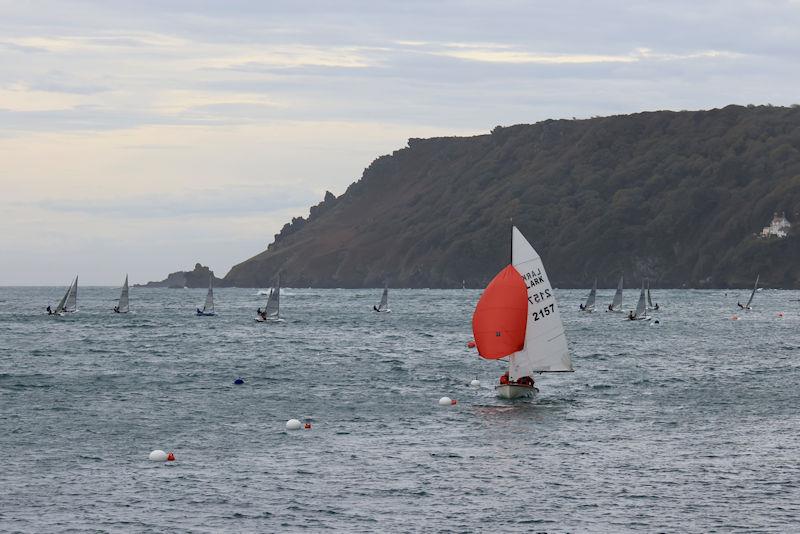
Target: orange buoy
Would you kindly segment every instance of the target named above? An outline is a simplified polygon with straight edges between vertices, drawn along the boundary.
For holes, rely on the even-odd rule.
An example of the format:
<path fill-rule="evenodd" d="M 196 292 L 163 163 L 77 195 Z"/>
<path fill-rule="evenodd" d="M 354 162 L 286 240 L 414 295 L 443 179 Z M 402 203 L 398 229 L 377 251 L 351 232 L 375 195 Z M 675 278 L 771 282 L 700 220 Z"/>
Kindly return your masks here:
<path fill-rule="evenodd" d="M 470 341 L 467 343 L 467 347 L 470 348 L 474 348 L 476 347 L 476 343 L 474 341 Z"/>
<path fill-rule="evenodd" d="M 169 452 L 167 456 L 167 461 L 175 461 L 175 457 L 173 453 L 174 452 Z"/>
<path fill-rule="evenodd" d="M 307 429 L 311 429 L 312 427 L 311 423 L 307 422 L 304 424 L 304 428 Z"/>
<path fill-rule="evenodd" d="M 731 318 L 731 320 L 735 321 L 739 319 L 740 318 L 736 315 L 733 315 Z"/>
<path fill-rule="evenodd" d="M 455 405 L 457 404 L 457 400 L 456 399 L 452 399 L 451 401 L 451 405 Z"/>

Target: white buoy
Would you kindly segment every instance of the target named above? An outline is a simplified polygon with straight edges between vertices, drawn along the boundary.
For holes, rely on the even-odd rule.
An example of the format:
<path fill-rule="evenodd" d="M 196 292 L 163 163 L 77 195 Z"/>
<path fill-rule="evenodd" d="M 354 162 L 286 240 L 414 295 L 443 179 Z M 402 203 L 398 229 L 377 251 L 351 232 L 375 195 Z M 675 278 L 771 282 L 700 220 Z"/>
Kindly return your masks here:
<path fill-rule="evenodd" d="M 149 455 L 149 460 L 156 462 L 166 462 L 168 456 L 166 452 L 162 450 L 153 450 Z"/>
<path fill-rule="evenodd" d="M 445 396 L 439 399 L 439 405 L 444 406 L 448 406 L 452 404 L 452 400 L 449 397 Z"/>
<path fill-rule="evenodd" d="M 470 382 L 470 386 L 475 387 L 480 387 L 481 383 L 478 379 L 474 379 Z"/>
<path fill-rule="evenodd" d="M 300 421 L 296 419 L 291 419 L 287 421 L 286 425 L 286 429 L 289 430 L 298 430 L 302 428 L 302 425 Z"/>

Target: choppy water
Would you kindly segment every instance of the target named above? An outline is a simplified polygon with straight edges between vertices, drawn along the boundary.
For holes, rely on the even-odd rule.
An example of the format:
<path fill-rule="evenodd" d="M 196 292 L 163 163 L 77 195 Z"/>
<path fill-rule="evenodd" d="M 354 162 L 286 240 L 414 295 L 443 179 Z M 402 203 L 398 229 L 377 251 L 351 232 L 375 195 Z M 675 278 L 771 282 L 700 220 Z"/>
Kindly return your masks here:
<path fill-rule="evenodd" d="M 537 377 L 541 394 L 532 401 L 501 401 L 492 390 L 504 364 L 484 361 L 466 347 L 477 291 L 392 290 L 390 315 L 370 311 L 381 291 L 287 289 L 281 301 L 284 324 L 255 324 L 253 311 L 266 300 L 254 290 L 216 290 L 218 317 L 196 318 L 192 311 L 203 302 L 205 290 L 131 290 L 132 315 L 110 314 L 118 289 L 80 288 L 79 313 L 58 320 L 41 313 L 61 296 L 64 288 L 0 288 L 0 530 L 35 532 L 74 530 L 147 531 L 283 531 L 336 529 L 352 532 L 522 531 L 573 532 L 672 531 L 676 532 L 797 531 L 800 512 L 798 436 L 800 432 L 799 291 L 762 291 L 742 321 L 729 320 L 743 291 L 658 291 L 660 326 L 629 322 L 614 314 L 581 315 L 576 310 L 586 291 L 558 291 L 576 372 Z M 148 463 L 150 449 L 174 450 L 175 464 Z M 283 424 L 290 418 L 312 418 L 313 429 L 287 433 Z M 459 400 L 456 407 L 439 408 L 436 401 L 445 394 Z M 476 376 L 484 382 L 478 391 L 466 386 Z M 238 375 L 247 381 L 242 387 L 231 384 Z M 612 291 L 605 291 L 597 302 L 609 301 Z"/>

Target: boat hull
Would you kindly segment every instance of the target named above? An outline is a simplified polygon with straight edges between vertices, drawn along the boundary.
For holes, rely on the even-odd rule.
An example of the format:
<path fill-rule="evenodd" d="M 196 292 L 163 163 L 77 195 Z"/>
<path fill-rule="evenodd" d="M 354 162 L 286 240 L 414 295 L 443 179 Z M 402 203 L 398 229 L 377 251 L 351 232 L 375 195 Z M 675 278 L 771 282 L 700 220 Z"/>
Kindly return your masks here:
<path fill-rule="evenodd" d="M 495 386 L 499 398 L 507 399 L 528 398 L 538 393 L 538 389 L 533 386 L 518 385 L 512 384 L 504 384 Z"/>
<path fill-rule="evenodd" d="M 196 312 L 196 315 L 199 316 L 215 316 L 216 314 L 212 312 L 213 313 L 205 312 Z"/>

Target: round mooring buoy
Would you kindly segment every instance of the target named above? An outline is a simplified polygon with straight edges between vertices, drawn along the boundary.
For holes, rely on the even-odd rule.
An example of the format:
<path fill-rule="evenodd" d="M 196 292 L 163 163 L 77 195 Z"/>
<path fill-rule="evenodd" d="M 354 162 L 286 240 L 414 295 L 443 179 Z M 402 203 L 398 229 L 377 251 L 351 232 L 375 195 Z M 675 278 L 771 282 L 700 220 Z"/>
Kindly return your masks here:
<path fill-rule="evenodd" d="M 156 462 L 163 462 L 168 461 L 168 456 L 166 452 L 162 450 L 153 450 L 149 455 L 149 460 Z"/>
<path fill-rule="evenodd" d="M 233 383 L 237 385 L 241 385 L 244 384 L 244 380 L 240 377 L 236 379 L 235 379 Z"/>
<path fill-rule="evenodd" d="M 479 387 L 481 386 L 481 382 L 477 379 L 474 379 L 470 382 L 470 386 L 475 387 Z"/>
<path fill-rule="evenodd" d="M 445 397 L 440 398 L 438 402 L 440 406 L 446 406 L 453 405 L 457 404 L 457 400 L 453 399 L 449 398 L 451 397 L 443 396 Z"/>
<path fill-rule="evenodd" d="M 296 419 L 291 419 L 287 421 L 286 425 L 286 429 L 289 430 L 298 430 L 302 428 L 302 425 L 300 421 Z"/>

